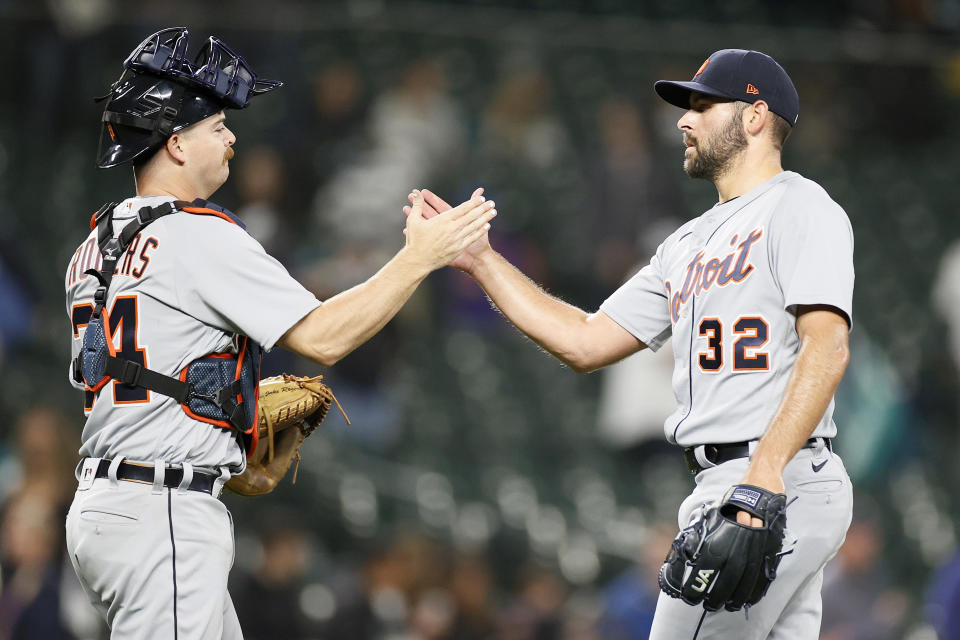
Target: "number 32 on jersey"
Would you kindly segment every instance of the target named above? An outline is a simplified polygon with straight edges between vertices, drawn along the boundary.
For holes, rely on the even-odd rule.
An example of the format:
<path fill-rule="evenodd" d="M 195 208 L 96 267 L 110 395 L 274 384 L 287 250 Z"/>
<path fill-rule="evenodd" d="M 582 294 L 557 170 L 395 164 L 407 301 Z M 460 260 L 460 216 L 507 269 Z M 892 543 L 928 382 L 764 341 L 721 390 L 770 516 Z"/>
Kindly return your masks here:
<path fill-rule="evenodd" d="M 724 368 L 725 358 L 725 341 L 732 341 L 732 370 L 736 372 L 763 371 L 769 370 L 769 352 L 759 350 L 769 341 L 769 325 L 763 317 L 746 315 L 737 318 L 732 324 L 731 334 L 724 336 L 724 325 L 719 318 L 713 317 L 702 318 L 698 327 L 698 336 L 707 338 L 707 350 L 698 352 L 698 364 L 704 372 L 719 372 Z"/>

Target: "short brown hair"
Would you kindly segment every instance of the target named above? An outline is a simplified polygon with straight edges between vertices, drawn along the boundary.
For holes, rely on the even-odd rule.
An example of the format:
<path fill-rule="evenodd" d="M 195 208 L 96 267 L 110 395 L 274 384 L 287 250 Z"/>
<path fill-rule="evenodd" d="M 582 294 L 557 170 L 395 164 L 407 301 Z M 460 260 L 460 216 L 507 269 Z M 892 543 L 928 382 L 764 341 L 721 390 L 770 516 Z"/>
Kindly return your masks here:
<path fill-rule="evenodd" d="M 781 116 L 769 110 L 768 114 L 773 117 L 772 138 L 775 146 L 778 150 L 782 150 L 784 144 L 792 130 L 791 125 Z M 735 101 L 735 112 L 734 117 L 739 118 L 747 107 L 751 106 L 750 103 L 743 101 Z"/>
<path fill-rule="evenodd" d="M 772 134 L 774 143 L 777 149 L 782 149 L 785 142 L 789 136 L 792 130 L 792 126 L 782 117 L 772 112 L 769 113 L 773 116 L 773 123 Z"/>

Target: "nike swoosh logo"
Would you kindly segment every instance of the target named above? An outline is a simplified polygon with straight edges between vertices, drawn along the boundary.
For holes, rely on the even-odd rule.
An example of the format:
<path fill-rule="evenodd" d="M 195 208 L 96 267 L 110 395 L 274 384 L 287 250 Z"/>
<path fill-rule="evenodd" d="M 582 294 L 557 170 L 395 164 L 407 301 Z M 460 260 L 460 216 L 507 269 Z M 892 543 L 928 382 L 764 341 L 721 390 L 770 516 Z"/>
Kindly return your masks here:
<path fill-rule="evenodd" d="M 812 466 L 812 468 L 815 473 L 820 471 L 827 463 L 830 460 L 824 460 L 822 463 L 818 464 L 811 462 Z"/>

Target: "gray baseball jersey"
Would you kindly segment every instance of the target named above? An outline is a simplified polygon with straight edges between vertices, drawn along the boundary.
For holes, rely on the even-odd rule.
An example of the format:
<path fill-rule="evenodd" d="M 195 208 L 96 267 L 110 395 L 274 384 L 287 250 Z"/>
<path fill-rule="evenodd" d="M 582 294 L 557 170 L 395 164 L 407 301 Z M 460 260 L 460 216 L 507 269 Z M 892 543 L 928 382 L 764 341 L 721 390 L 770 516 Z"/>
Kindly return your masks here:
<path fill-rule="evenodd" d="M 125 256 L 118 261 L 106 306 L 117 353 L 167 375 L 176 376 L 194 359 L 216 352 L 236 352 L 233 335 L 241 332 L 268 350 L 297 322 L 321 303 L 239 226 L 213 216 L 177 212 L 153 222 L 133 239 Z M 189 418 L 174 398 L 110 381 L 91 404 L 92 394 L 88 394 L 86 411 L 88 418 L 82 434 L 81 455 L 96 458 L 113 458 L 119 455 L 137 461 L 165 460 L 169 465 L 187 462 L 204 470 L 227 466 L 236 472 L 243 470 L 244 456 L 233 432 Z M 77 356 L 93 304 L 96 278 L 83 274 L 89 268 L 100 269 L 101 261 L 94 230 L 73 255 L 65 276 L 67 311 L 72 323 L 72 355 Z M 142 206 L 157 206 L 173 197 L 138 197 L 123 201 L 113 210 L 114 232 L 118 234 Z"/>
<path fill-rule="evenodd" d="M 791 171 L 780 173 L 748 193 L 718 205 L 680 227 L 661 244 L 651 261 L 603 303 L 599 309 L 655 351 L 672 335 L 675 361 L 672 384 L 678 407 L 664 423 L 666 439 L 682 446 L 760 439 L 778 407 L 800 347 L 793 310 L 799 305 L 827 304 L 843 312 L 852 322 L 853 234 L 847 215 L 819 185 Z M 836 435 L 832 401 L 812 435 L 830 437 Z"/>

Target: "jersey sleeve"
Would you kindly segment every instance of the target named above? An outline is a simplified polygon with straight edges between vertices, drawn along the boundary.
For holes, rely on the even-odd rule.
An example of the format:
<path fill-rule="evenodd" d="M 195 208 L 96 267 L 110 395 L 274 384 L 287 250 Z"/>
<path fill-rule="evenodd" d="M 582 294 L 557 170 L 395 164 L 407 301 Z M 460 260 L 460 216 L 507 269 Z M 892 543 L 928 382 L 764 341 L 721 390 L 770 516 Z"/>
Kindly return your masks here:
<path fill-rule="evenodd" d="M 667 295 L 660 267 L 662 246 L 651 259 L 650 263 L 642 268 L 599 306 L 601 311 L 645 344 L 651 350 L 656 351 L 668 340 L 672 332 Z"/>
<path fill-rule="evenodd" d="M 830 305 L 845 314 L 848 324 L 852 325 L 852 300 L 854 280 L 853 251 L 853 234 L 850 222 L 845 212 L 824 193 L 809 193 L 802 197 L 795 197 L 773 218 L 770 228 L 771 237 L 770 248 L 771 269 L 782 293 L 784 308 L 793 313 L 798 305 Z"/>
<path fill-rule="evenodd" d="M 238 332 L 256 341 L 266 350 L 270 350 L 287 331 L 321 303 L 315 296 L 289 274 L 279 262 L 267 253 L 257 241 L 238 226 L 214 217 L 192 215 L 189 224 L 191 232 L 177 263 L 177 297 L 182 310 L 202 321 L 230 332 Z"/>

